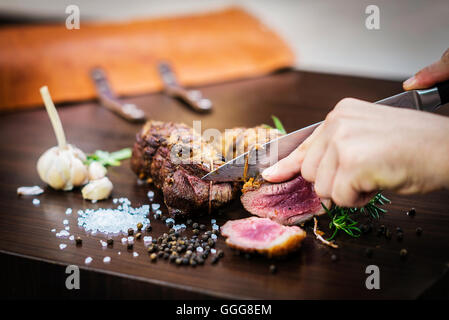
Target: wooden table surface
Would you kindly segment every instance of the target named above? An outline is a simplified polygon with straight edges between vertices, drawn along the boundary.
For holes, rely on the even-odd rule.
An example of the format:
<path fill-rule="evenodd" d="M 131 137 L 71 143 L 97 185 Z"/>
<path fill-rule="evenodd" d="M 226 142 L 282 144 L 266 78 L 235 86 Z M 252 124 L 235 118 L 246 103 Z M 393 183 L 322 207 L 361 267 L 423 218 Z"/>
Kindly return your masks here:
<path fill-rule="evenodd" d="M 399 226 L 404 230 L 404 241 L 379 237 L 373 232 L 355 240 L 343 235 L 336 239 L 342 248 L 332 250 L 316 241 L 310 229 L 302 249 L 286 259 L 271 261 L 262 257 L 243 258 L 224 246 L 224 240 L 220 237 L 216 247 L 224 249 L 225 257 L 216 265 L 210 265 L 210 257 L 204 265 L 196 268 L 178 267 L 163 260 L 151 263 L 142 241 L 136 243 L 134 251 L 140 254 L 136 259 L 116 238 L 114 247 L 103 249 L 98 241 L 105 237 L 87 235 L 77 224 L 77 210 L 113 206 L 111 199 L 94 204 L 83 200 L 79 191 L 59 192 L 45 187 L 45 193 L 37 197 L 40 201 L 39 207 L 32 204 L 33 197 L 18 197 L 15 192 L 18 186 L 42 185 L 35 168 L 36 161 L 42 152 L 57 143 L 44 109 L 0 115 L 0 147 L 2 154 L 0 161 L 0 222 L 1 292 L 3 297 L 32 296 L 38 297 L 103 298 L 258 298 L 266 299 L 413 298 L 436 296 L 447 298 L 448 286 L 447 273 L 449 258 L 449 192 L 442 191 L 416 196 L 399 196 L 387 193 L 393 202 L 388 207 L 389 213 L 379 221 L 392 230 Z M 223 129 L 236 126 L 253 126 L 263 123 L 270 123 L 270 114 L 278 116 L 289 131 L 321 120 L 338 100 L 347 95 L 373 101 L 402 91 L 399 82 L 343 76 L 288 71 L 256 79 L 245 80 L 200 88 L 215 104 L 213 113 L 205 115 L 193 113 L 179 102 L 160 94 L 142 96 L 125 99 L 141 106 L 150 118 L 165 121 L 181 121 L 191 125 L 193 120 L 201 120 L 203 128 Z M 133 145 L 136 132 L 140 129 L 140 125 L 127 123 L 93 102 L 61 106 L 59 112 L 69 141 L 88 153 L 98 149 L 112 151 Z M 149 202 L 145 193 L 153 187 L 137 185 L 135 176 L 129 167 L 129 161 L 125 161 L 122 166 L 109 169 L 109 176 L 114 184 L 113 197 L 128 197 L 136 207 Z M 81 289 L 68 291 L 65 287 L 65 267 L 71 264 L 81 267 Z M 380 290 L 367 290 L 365 286 L 365 268 L 373 264 L 380 268 Z M 63 230 L 63 219 L 68 219 L 71 235 L 81 235 L 84 240 L 82 247 L 77 247 L 67 239 L 58 239 L 50 229 Z M 217 218 L 219 226 L 229 219 L 248 216 L 237 200 Z M 153 238 L 168 230 L 162 222 L 153 220 Z M 399 251 L 405 247 L 410 254 L 404 262 L 399 258 Z M 373 248 L 375 254 L 369 259 L 364 253 L 366 247 Z M 404 213 L 412 207 L 416 208 L 416 216 L 412 218 Z M 210 216 L 194 219 L 210 226 Z M 269 273 L 269 264 L 275 264 L 278 270 L 276 274 Z M 422 236 L 417 236 L 414 231 L 418 226 L 423 228 Z M 90 266 L 84 263 L 87 256 L 94 257 Z M 113 259 L 109 264 L 102 263 L 106 255 Z M 67 207 L 73 208 L 73 215 L 64 214 Z M 333 252 L 339 257 L 336 262 L 330 261 Z M 161 202 L 161 195 L 156 191 L 155 202 Z M 324 216 L 319 222 L 323 228 L 327 220 Z M 61 243 L 68 244 L 64 251 L 58 247 Z M 449 114 L 447 109 L 441 113 Z"/>

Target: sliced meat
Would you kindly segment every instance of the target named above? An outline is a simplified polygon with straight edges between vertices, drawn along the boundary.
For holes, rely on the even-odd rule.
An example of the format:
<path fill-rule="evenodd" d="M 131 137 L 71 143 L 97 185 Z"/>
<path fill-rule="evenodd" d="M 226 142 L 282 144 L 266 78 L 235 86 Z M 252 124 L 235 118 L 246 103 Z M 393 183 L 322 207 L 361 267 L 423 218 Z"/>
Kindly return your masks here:
<path fill-rule="evenodd" d="M 130 166 L 140 179 L 146 179 L 162 190 L 165 202 L 171 215 L 175 216 L 198 213 L 208 213 L 215 209 L 227 204 L 238 195 L 239 183 L 212 183 L 200 180 L 202 176 L 224 163 L 226 156 L 230 153 L 247 151 L 253 142 L 263 143 L 281 134 L 277 130 L 258 128 L 260 130 L 250 129 L 236 129 L 226 130 L 226 134 L 220 137 L 216 141 L 206 142 L 202 140 L 200 135 L 187 125 L 169 122 L 148 121 L 137 135 Z"/>
<path fill-rule="evenodd" d="M 250 217 L 250 218 L 228 221 L 221 227 L 221 232 L 224 237 L 227 237 L 226 244 L 237 249 L 248 252 L 257 252 L 272 257 L 285 255 L 299 248 L 303 239 L 305 238 L 307 232 L 296 226 L 283 226 L 267 218 Z"/>
<path fill-rule="evenodd" d="M 321 214 L 325 212 L 321 204 L 322 200 L 327 207 L 330 201 L 320 199 L 316 194 L 314 190 L 313 185 L 300 176 L 286 182 L 274 184 L 259 180 L 255 181 L 251 181 L 244 186 L 241 201 L 245 209 L 251 213 L 260 217 L 268 218 L 285 225 L 293 225 L 301 223 L 315 215 Z"/>

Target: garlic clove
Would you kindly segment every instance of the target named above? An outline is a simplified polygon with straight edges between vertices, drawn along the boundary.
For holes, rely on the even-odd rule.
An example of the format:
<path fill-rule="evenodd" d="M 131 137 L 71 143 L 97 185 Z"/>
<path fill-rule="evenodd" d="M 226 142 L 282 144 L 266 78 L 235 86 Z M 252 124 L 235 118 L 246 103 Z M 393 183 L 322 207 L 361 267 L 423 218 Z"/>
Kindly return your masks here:
<path fill-rule="evenodd" d="M 76 187 L 76 186 L 80 186 L 86 183 L 88 174 L 86 166 L 83 163 L 80 159 L 76 158 L 72 158 L 71 167 L 71 184 Z"/>
<path fill-rule="evenodd" d="M 47 150 L 47 151 L 42 154 L 37 163 L 37 170 L 40 177 L 44 182 L 47 182 L 46 179 L 47 174 L 48 170 L 51 166 L 56 155 L 55 154 L 55 150 L 58 147 L 54 147 Z"/>
<path fill-rule="evenodd" d="M 93 200 L 102 200 L 108 198 L 112 191 L 113 187 L 112 183 L 107 177 L 103 177 L 103 178 L 95 180 L 90 181 L 87 185 L 85 185 L 81 191 L 84 199 Z"/>
<path fill-rule="evenodd" d="M 96 161 L 90 163 L 88 169 L 88 176 L 89 180 L 96 180 L 105 177 L 107 170 L 102 164 Z"/>
<path fill-rule="evenodd" d="M 61 152 L 58 156 L 54 158 L 52 165 L 49 169 L 47 175 L 48 184 L 55 189 L 72 190 L 73 186 L 70 180 L 71 170 L 71 164 L 66 154 Z"/>

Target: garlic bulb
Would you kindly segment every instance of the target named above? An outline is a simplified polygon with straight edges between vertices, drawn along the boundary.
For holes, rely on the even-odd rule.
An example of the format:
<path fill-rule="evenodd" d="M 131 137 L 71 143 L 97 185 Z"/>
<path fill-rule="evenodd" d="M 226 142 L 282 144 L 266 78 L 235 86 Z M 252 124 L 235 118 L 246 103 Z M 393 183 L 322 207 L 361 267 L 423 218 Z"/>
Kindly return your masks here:
<path fill-rule="evenodd" d="M 80 186 L 86 183 L 88 174 L 87 168 L 84 164 L 86 157 L 84 153 L 79 149 L 71 145 L 67 144 L 61 122 L 48 90 L 46 86 L 39 89 L 56 136 L 58 143 L 58 147 L 53 147 L 46 151 L 39 159 L 37 165 L 37 170 L 41 179 L 55 189 L 70 190 L 75 186 Z"/>
<path fill-rule="evenodd" d="M 86 157 L 84 153 L 79 149 L 71 145 L 67 145 L 64 149 L 57 147 L 53 147 L 46 151 L 39 159 L 37 165 L 37 170 L 41 179 L 55 189 L 67 191 L 87 183 L 88 175 L 87 167 L 84 164 Z"/>
<path fill-rule="evenodd" d="M 102 164 L 96 161 L 94 161 L 88 165 L 88 174 L 89 180 L 95 180 L 100 179 L 106 176 L 107 170 Z"/>
<path fill-rule="evenodd" d="M 111 193 L 113 188 L 113 186 L 111 182 L 107 177 L 103 177 L 103 178 L 95 180 L 90 181 L 81 191 L 84 199 L 93 200 L 100 200 L 107 199 Z"/>

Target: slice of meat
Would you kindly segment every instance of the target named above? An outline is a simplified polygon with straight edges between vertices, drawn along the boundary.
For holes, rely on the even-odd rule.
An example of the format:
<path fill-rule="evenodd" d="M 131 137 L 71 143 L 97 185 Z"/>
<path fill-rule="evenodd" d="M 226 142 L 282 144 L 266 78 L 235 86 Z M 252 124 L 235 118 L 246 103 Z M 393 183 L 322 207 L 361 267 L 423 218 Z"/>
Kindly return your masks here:
<path fill-rule="evenodd" d="M 268 218 L 285 225 L 291 225 L 298 224 L 307 220 L 314 216 L 325 212 L 321 204 L 322 200 L 327 207 L 330 201 L 320 199 L 316 194 L 312 184 L 308 182 L 300 175 L 295 178 L 286 182 L 274 184 L 259 180 L 255 181 L 251 181 L 244 186 L 241 201 L 245 209 L 251 213 L 260 217 Z"/>
<path fill-rule="evenodd" d="M 227 237 L 226 244 L 233 248 L 248 252 L 257 252 L 272 257 L 285 255 L 299 248 L 303 239 L 305 238 L 307 232 L 296 226 L 283 226 L 267 218 L 250 217 L 245 219 L 233 220 L 227 222 L 221 227 L 221 232 L 224 237 Z"/>

